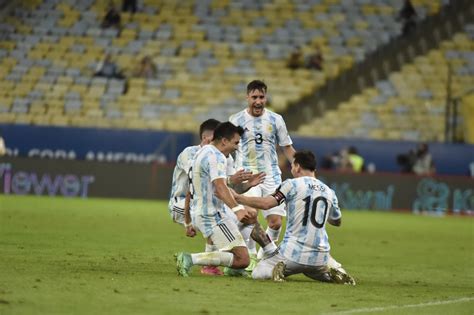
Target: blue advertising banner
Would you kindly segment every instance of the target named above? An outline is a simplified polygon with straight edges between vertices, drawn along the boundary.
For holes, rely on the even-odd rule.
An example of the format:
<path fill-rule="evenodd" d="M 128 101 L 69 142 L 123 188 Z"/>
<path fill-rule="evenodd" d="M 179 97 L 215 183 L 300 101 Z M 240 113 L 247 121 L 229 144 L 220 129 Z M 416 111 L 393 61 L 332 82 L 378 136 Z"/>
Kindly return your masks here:
<path fill-rule="evenodd" d="M 22 125 L 0 125 L 0 132 L 3 136 L 7 147 L 7 156 L 14 157 L 27 157 L 116 162 L 150 163 L 154 161 L 174 163 L 179 153 L 186 147 L 197 143 L 197 134 L 160 131 L 147 131 L 119 129 L 85 128 L 39 126 Z M 317 157 L 320 166 L 324 157 L 349 146 L 354 146 L 365 160 L 366 165 L 372 163 L 377 171 L 390 172 L 400 172 L 401 167 L 397 163 L 397 156 L 416 149 L 417 143 L 404 141 L 385 141 L 350 139 L 328 139 L 301 137 L 292 136 L 296 150 L 306 149 L 313 151 Z M 435 164 L 436 174 L 443 175 L 470 175 L 470 164 L 474 169 L 474 145 L 458 144 L 429 143 L 429 149 Z"/>
<path fill-rule="evenodd" d="M 1 125 L 0 130 L 6 143 L 8 156 L 81 160 L 116 162 L 130 162 L 147 163 L 155 161 L 162 162 L 174 162 L 181 151 L 186 147 L 194 144 L 194 135 L 190 133 L 181 133 L 158 131 L 141 131 L 118 129 L 81 128 L 17 125 Z"/>
<path fill-rule="evenodd" d="M 301 137 L 292 137 L 296 149 L 305 149 L 313 151 L 318 158 L 319 166 L 324 156 L 337 152 L 344 148 L 351 146 L 356 147 L 359 153 L 365 160 L 365 164 L 372 163 L 375 165 L 377 171 L 392 172 L 400 172 L 401 167 L 397 163 L 397 156 L 401 154 L 406 154 L 411 150 L 415 150 L 418 143 L 406 141 L 383 141 L 371 140 L 349 139 L 328 139 Z M 430 152 L 434 162 L 436 170 L 436 174 L 445 175 L 470 175 L 470 164 L 474 162 L 474 145 L 460 144 L 428 143 Z"/>
<path fill-rule="evenodd" d="M 93 197 L 158 199 L 165 200 L 169 199 L 173 170 L 173 165 L 154 163 L 106 163 L 94 161 L 62 160 L 0 157 L 0 195 L 30 195 L 57 196 L 83 198 Z M 369 174 L 365 173 L 329 172 L 318 171 L 315 175 L 335 191 L 342 209 L 380 210 L 384 211 L 399 210 L 442 215 L 449 213 L 464 215 L 474 215 L 474 179 L 464 176 L 422 176 L 382 173 Z M 292 177 L 285 168 L 283 178 Z"/>

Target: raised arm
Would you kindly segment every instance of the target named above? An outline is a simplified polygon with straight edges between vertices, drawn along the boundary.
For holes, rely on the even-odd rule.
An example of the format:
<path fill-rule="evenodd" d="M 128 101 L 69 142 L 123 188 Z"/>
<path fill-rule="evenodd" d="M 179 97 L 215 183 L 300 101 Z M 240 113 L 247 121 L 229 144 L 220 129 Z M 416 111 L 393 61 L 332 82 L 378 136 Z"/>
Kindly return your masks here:
<path fill-rule="evenodd" d="M 289 146 L 285 146 L 281 147 L 283 152 L 287 159 L 290 163 L 293 162 L 294 156 L 294 155 L 296 152 L 292 145 L 287 145 Z"/>
<path fill-rule="evenodd" d="M 234 197 L 227 186 L 224 178 L 218 178 L 213 181 L 216 196 L 225 203 L 228 207 L 232 209 L 237 206 L 238 206 L 238 204 Z"/>

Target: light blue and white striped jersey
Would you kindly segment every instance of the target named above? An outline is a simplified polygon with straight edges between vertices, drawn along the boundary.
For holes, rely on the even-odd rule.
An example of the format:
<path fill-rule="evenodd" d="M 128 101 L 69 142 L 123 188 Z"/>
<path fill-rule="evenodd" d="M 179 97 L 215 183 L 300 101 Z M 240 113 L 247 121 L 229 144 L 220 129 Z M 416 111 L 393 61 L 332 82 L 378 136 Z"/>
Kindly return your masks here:
<path fill-rule="evenodd" d="M 279 189 L 275 192 L 274 196 L 280 203 L 285 202 L 287 210 L 287 226 L 283 240 L 280 245 L 280 251 L 282 255 L 288 259 L 300 264 L 307 265 L 316 265 L 321 252 L 329 252 L 330 246 L 327 233 L 325 227 L 328 217 L 334 220 L 341 218 L 341 212 L 338 205 L 338 201 L 334 191 L 322 182 L 313 177 L 306 176 L 297 178 L 285 180 Z"/>
<path fill-rule="evenodd" d="M 176 165 L 174 169 L 172 181 L 172 186 L 169 204 L 168 207 L 170 212 L 172 211 L 174 203 L 178 200 L 186 197 L 186 195 L 189 189 L 189 184 L 188 173 L 195 155 L 201 147 L 199 144 L 195 146 L 190 146 L 184 149 L 179 155 L 177 159 Z"/>
<path fill-rule="evenodd" d="M 278 163 L 277 145 L 282 146 L 292 145 L 292 141 L 288 133 L 287 128 L 282 116 L 266 109 L 262 115 L 258 117 L 253 117 L 245 109 L 233 115 L 229 119 L 234 125 L 241 126 L 245 131 L 241 138 L 239 146 L 238 158 L 236 160 L 237 165 L 256 173 L 265 171 L 266 177 L 265 181 L 272 181 L 278 186 L 281 182 L 281 172 Z"/>
<path fill-rule="evenodd" d="M 206 238 L 212 234 L 212 227 L 220 224 L 225 212 L 225 204 L 215 194 L 214 186 L 212 182 L 216 179 L 227 177 L 227 161 L 225 156 L 213 144 L 204 146 L 196 153 L 189 176 L 190 176 L 192 200 L 190 209 L 193 225 L 197 227 Z"/>

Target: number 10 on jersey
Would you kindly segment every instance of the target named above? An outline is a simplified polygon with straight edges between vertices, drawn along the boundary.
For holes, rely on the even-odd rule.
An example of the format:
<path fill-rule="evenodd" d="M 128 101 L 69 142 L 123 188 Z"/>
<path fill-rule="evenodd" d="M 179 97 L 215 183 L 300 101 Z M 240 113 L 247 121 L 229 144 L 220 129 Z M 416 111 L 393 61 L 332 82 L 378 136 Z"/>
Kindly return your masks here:
<path fill-rule="evenodd" d="M 312 200 L 311 196 L 306 197 L 302 200 L 305 201 L 305 210 L 302 225 L 306 226 L 308 221 L 308 217 L 310 217 L 310 221 L 312 225 L 319 229 L 323 227 L 325 223 L 328 210 L 328 204 L 327 199 L 321 196 L 317 197 L 316 199 Z M 322 217 L 322 222 L 318 222 L 317 219 L 319 217 L 317 212 L 321 209 L 318 205 L 318 202 L 322 202 L 324 205 L 324 213 Z"/>

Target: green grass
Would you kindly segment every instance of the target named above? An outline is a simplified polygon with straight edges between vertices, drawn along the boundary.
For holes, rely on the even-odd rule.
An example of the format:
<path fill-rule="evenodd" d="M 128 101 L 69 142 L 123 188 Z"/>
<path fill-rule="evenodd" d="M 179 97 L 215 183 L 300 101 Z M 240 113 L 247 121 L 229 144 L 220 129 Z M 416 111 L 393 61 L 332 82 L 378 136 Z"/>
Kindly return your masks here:
<path fill-rule="evenodd" d="M 390 314 L 474 314 L 474 264 L 473 219 L 465 217 L 432 217 L 393 213 L 344 211 L 342 228 L 328 227 L 333 256 L 359 281 L 356 287 L 319 283 L 298 275 L 283 283 L 236 278 L 200 276 L 197 267 L 190 278 L 181 278 L 176 275 L 173 253 L 181 250 L 202 251 L 204 244 L 202 237 L 186 238 L 181 227 L 171 222 L 164 202 L 92 199 L 88 200 L 38 197 L 12 197 L 0 195 L 0 314 L 242 314 L 319 314 L 366 308 L 399 306 L 469 298 L 455 303 L 380 310 L 374 313 Z"/>

